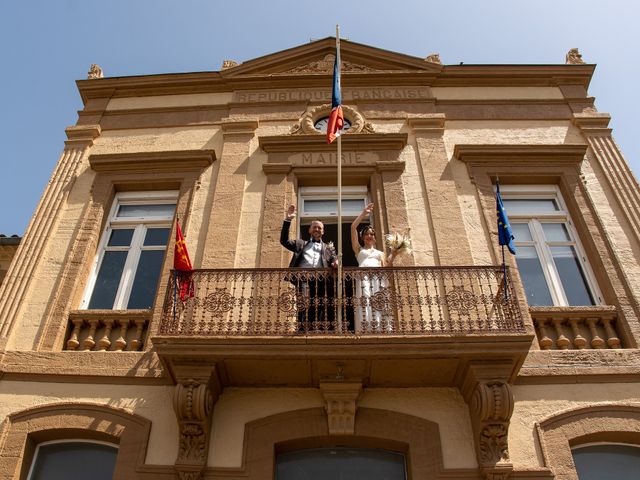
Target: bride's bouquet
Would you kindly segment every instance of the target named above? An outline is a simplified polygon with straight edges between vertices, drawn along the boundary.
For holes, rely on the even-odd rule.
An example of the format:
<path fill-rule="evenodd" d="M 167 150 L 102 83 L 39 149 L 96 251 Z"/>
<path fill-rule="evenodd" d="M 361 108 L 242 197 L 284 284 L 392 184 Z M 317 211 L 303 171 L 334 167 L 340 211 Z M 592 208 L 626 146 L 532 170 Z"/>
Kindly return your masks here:
<path fill-rule="evenodd" d="M 402 234 L 396 232 L 385 235 L 385 243 L 388 248 L 397 255 L 406 254 L 411 254 L 411 240 L 409 236 L 408 231 L 403 232 Z"/>

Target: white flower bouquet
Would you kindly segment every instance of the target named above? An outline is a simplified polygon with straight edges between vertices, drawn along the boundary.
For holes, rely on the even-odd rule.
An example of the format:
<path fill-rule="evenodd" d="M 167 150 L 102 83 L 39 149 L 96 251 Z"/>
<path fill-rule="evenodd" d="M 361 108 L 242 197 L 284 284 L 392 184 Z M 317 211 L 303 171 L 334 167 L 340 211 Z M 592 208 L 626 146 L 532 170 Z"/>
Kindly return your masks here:
<path fill-rule="evenodd" d="M 396 255 L 407 254 L 411 254 L 411 240 L 409 236 L 408 231 L 401 234 L 396 232 L 385 235 L 385 243 L 388 248 Z"/>

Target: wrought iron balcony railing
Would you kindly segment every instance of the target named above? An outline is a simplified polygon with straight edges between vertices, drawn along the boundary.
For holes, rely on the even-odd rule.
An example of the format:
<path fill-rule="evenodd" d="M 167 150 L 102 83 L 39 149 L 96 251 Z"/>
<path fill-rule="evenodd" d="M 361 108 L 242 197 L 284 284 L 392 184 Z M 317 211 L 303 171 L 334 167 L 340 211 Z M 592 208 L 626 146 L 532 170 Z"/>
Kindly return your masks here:
<path fill-rule="evenodd" d="M 504 273 L 501 267 L 471 267 L 347 268 L 343 269 L 342 302 L 336 296 L 337 274 L 329 270 L 305 269 L 239 269 L 195 270 L 191 277 L 194 283 L 193 296 L 182 301 L 176 291 L 175 281 L 170 283 L 166 293 L 159 336 L 274 336 L 315 334 L 332 335 L 445 335 L 523 333 L 525 329 L 513 285 L 507 281 L 508 295 L 504 295 Z"/>

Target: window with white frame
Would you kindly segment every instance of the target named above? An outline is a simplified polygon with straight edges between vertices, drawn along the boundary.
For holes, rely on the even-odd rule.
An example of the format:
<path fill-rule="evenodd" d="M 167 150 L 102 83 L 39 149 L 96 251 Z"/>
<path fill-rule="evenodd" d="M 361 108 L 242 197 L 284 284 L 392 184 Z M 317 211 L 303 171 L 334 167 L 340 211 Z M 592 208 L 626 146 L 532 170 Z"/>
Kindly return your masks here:
<path fill-rule="evenodd" d="M 526 293 L 528 304 L 532 306 L 587 306 L 602 303 L 594 277 L 582 249 L 559 189 L 552 185 L 506 185 L 500 187 L 504 205 L 510 222 L 515 239 L 517 265 Z"/>
<path fill-rule="evenodd" d="M 82 306 L 87 309 L 144 309 L 152 307 L 170 232 L 178 193 L 170 190 L 162 192 L 123 192 L 116 195 L 105 230 L 102 235 L 95 267 L 88 286 Z"/>
<path fill-rule="evenodd" d="M 81 480 L 109 480 L 113 478 L 118 451 L 117 446 L 103 442 L 79 440 L 66 440 L 41 443 L 37 446 L 28 476 L 28 480 L 66 479 Z"/>

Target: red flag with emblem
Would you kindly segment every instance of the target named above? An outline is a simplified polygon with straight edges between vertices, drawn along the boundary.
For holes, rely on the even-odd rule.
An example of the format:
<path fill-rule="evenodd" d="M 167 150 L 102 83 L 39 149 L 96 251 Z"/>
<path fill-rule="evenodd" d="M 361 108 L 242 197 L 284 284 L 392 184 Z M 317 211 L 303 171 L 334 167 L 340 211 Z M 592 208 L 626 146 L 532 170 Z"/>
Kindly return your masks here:
<path fill-rule="evenodd" d="M 179 223 L 176 221 L 176 236 L 174 254 L 174 268 L 176 275 L 176 285 L 181 301 L 185 301 L 194 296 L 194 284 L 192 278 L 193 268 L 188 253 L 185 241 Z"/>

